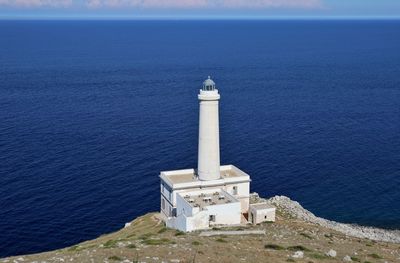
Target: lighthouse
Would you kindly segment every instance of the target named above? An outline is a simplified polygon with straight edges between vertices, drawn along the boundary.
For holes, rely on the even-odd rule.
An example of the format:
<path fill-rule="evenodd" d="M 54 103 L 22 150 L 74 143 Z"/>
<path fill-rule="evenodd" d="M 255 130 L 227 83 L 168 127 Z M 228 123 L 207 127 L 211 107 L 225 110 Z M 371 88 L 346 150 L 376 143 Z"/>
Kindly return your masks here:
<path fill-rule="evenodd" d="M 187 232 L 204 229 L 208 229 L 218 226 L 228 226 L 246 224 L 249 218 L 260 220 L 258 215 L 261 208 L 252 208 L 251 218 L 249 214 L 250 202 L 250 176 L 232 164 L 226 165 L 220 165 L 219 122 L 219 105 L 220 95 L 215 83 L 209 76 L 203 83 L 198 93 L 199 107 L 198 162 L 197 168 L 167 171 L 160 171 L 160 215 L 166 226 Z"/>
<path fill-rule="evenodd" d="M 219 102 L 220 96 L 214 82 L 209 76 L 203 83 L 203 87 L 199 90 L 198 98 L 200 102 L 199 111 L 199 127 L 198 150 L 198 167 L 197 171 L 199 180 L 207 181 L 220 179 L 220 160 L 219 137 Z"/>

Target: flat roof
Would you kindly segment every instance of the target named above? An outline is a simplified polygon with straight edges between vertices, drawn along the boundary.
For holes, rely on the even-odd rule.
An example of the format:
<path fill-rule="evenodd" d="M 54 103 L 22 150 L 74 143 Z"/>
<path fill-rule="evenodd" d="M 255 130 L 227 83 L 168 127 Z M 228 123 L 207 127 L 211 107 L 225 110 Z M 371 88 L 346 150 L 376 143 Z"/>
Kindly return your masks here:
<path fill-rule="evenodd" d="M 255 209 L 256 210 L 272 209 L 273 207 L 275 210 L 275 207 L 267 203 L 252 203 L 254 204 L 250 204 L 250 207 Z"/>
<path fill-rule="evenodd" d="M 221 177 L 217 180 L 207 181 L 203 181 L 199 180 L 196 174 L 194 169 L 190 169 L 169 171 L 162 171 L 159 177 L 173 188 L 178 187 L 184 187 L 185 185 L 190 186 L 202 185 L 206 185 L 211 182 L 216 183 L 220 182 L 220 184 L 223 184 L 230 180 L 238 181 L 250 181 L 250 176 L 238 168 L 232 165 L 225 165 L 220 167 L 220 173 Z"/>
<path fill-rule="evenodd" d="M 217 189 L 212 192 L 205 192 L 179 193 L 187 203 L 188 203 L 193 207 L 198 207 L 201 209 L 208 206 L 225 204 L 239 202 L 239 201 L 229 194 L 221 189 Z"/>

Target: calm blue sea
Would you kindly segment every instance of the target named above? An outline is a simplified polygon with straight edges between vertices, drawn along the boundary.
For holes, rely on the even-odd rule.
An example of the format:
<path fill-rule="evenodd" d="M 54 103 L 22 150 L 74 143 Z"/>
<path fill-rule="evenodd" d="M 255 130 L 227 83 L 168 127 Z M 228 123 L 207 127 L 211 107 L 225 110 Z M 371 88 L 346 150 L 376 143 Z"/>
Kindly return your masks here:
<path fill-rule="evenodd" d="M 164 170 L 196 167 L 197 157 L 198 105 L 197 94 L 203 80 L 210 74 L 215 80 L 222 96 L 220 105 L 221 155 L 223 164 L 235 164 L 252 176 L 251 190 L 263 196 L 286 195 L 298 201 L 317 215 L 337 221 L 389 228 L 400 228 L 400 21 L 68 21 L 0 21 L 0 256 L 38 252 L 64 247 L 119 229 L 127 222 L 142 214 L 159 209 L 159 171 Z"/>

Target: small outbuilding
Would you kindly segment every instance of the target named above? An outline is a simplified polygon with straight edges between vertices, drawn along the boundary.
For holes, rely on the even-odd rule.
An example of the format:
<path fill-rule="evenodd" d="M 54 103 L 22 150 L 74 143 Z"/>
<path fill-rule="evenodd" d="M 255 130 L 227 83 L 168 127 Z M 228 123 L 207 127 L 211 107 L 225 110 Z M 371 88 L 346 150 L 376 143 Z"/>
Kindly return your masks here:
<path fill-rule="evenodd" d="M 250 204 L 249 209 L 249 221 L 253 224 L 258 224 L 264 222 L 273 222 L 275 221 L 275 217 L 276 209 L 275 207 L 264 202 L 265 203 L 258 203 Z"/>

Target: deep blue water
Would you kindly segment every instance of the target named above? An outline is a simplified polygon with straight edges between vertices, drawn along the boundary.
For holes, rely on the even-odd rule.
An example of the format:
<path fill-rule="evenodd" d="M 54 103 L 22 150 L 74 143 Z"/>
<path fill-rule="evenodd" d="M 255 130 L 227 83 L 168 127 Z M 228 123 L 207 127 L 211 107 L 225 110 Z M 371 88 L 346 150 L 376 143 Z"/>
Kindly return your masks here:
<path fill-rule="evenodd" d="M 400 228 L 400 21 L 153 21 L 87 22 L 1 21 L 0 30 L 0 256 L 39 252 L 71 245 L 121 228 L 123 224 L 146 212 L 159 210 L 159 170 L 196 167 L 197 151 L 198 105 L 197 94 L 203 80 L 210 74 L 215 80 L 222 96 L 220 105 L 221 157 L 223 164 L 235 164 L 252 176 L 251 188 L 264 196 L 286 195 L 298 201 L 317 215 L 334 220 L 388 228 Z"/>

